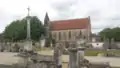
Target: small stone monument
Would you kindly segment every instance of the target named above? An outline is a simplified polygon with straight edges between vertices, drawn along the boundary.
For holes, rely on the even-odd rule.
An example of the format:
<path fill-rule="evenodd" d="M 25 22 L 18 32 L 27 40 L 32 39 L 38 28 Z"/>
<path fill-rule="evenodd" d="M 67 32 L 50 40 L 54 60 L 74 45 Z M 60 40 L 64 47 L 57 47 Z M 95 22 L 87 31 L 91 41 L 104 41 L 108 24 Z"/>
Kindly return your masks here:
<path fill-rule="evenodd" d="M 27 21 L 27 38 L 24 44 L 24 51 L 17 55 L 23 59 L 23 60 L 19 60 L 22 61 L 24 60 L 23 64 L 24 64 L 24 68 L 28 67 L 28 64 L 30 57 L 33 53 L 32 40 L 31 39 L 30 32 L 31 34 L 30 27 L 30 19 L 29 12 L 30 8 L 28 8 L 28 12 Z"/>
<path fill-rule="evenodd" d="M 109 49 L 109 39 L 104 38 L 104 44 L 103 48 L 106 50 Z"/>
<path fill-rule="evenodd" d="M 45 39 L 43 35 L 42 35 L 40 39 L 40 47 L 44 47 L 45 45 Z"/>
<path fill-rule="evenodd" d="M 31 35 L 30 32 L 31 34 L 30 25 L 30 18 L 29 14 L 30 8 L 28 6 L 28 10 L 27 23 L 27 38 L 25 42 L 24 48 L 25 50 L 31 52 L 29 51 L 33 51 L 32 43 L 31 39 Z"/>
<path fill-rule="evenodd" d="M 85 62 L 84 64 L 85 57 L 84 59 L 84 52 L 85 48 L 83 47 L 78 47 L 77 50 L 78 48 L 77 57 L 77 67 L 80 68 L 83 66 L 84 66 Z"/>
<path fill-rule="evenodd" d="M 69 49 L 68 48 L 69 54 L 69 61 L 68 65 L 69 63 L 68 67 L 71 68 L 77 68 L 77 48 L 76 47 L 77 45 L 73 43 L 71 43 Z"/>
<path fill-rule="evenodd" d="M 61 48 L 62 50 L 62 46 L 59 42 L 54 49 L 54 56 L 55 68 L 62 68 L 62 60 L 61 62 L 62 58 L 62 52 Z"/>
<path fill-rule="evenodd" d="M 116 46 L 114 38 L 111 39 L 111 44 L 110 45 L 112 49 L 117 49 L 117 46 Z"/>

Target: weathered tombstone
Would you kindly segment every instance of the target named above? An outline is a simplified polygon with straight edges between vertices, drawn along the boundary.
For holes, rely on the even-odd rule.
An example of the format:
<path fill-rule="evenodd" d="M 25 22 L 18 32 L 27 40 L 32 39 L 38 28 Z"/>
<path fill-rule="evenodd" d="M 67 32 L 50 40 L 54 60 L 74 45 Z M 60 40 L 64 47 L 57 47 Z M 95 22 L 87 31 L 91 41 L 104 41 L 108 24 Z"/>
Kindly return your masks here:
<path fill-rule="evenodd" d="M 103 48 L 106 49 L 104 50 L 109 49 L 109 39 L 104 38 L 104 43 Z"/>
<path fill-rule="evenodd" d="M 69 68 L 77 68 L 76 59 L 77 61 L 77 49 L 76 48 L 67 49 L 69 50 Z"/>
<path fill-rule="evenodd" d="M 111 39 L 111 44 L 110 45 L 112 49 L 117 49 L 117 47 L 115 43 L 114 38 Z"/>
<path fill-rule="evenodd" d="M 15 51 L 15 52 L 19 52 L 20 47 L 18 47 L 20 46 L 16 43 L 14 47 Z"/>
<path fill-rule="evenodd" d="M 28 40 L 29 41 L 25 41 L 24 51 L 25 49 L 27 52 L 31 52 L 33 50 L 32 41 Z"/>
<path fill-rule="evenodd" d="M 72 46 L 68 49 L 69 51 L 69 66 L 67 67 L 72 68 L 77 68 L 77 51 L 76 44 L 73 43 L 69 45 Z"/>
<path fill-rule="evenodd" d="M 56 41 L 53 37 L 52 42 L 52 47 L 55 47 L 56 43 Z"/>
<path fill-rule="evenodd" d="M 43 47 L 45 46 L 45 39 L 41 39 L 40 42 L 40 46 Z"/>
<path fill-rule="evenodd" d="M 61 62 L 62 58 L 62 52 L 61 48 L 62 50 L 62 45 L 58 43 L 54 49 L 54 56 L 55 68 L 62 68 L 62 60 Z"/>
<path fill-rule="evenodd" d="M 77 58 L 77 68 L 80 68 L 85 65 L 85 64 L 84 60 L 85 62 L 84 53 L 85 48 L 83 47 L 78 47 Z"/>

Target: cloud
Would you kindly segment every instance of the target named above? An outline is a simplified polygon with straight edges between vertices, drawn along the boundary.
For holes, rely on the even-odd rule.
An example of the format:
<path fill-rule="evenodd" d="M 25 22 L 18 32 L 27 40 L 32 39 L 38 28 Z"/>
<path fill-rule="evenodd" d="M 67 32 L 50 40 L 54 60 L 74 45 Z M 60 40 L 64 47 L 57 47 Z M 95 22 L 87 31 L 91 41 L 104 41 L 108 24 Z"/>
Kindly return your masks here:
<path fill-rule="evenodd" d="M 21 19 L 27 15 L 27 7 L 30 6 L 31 10 L 31 15 L 34 16 L 38 16 L 41 21 L 45 20 L 44 19 L 45 14 L 47 11 L 50 18 L 50 20 L 55 20 L 66 19 L 79 18 L 86 17 L 90 16 L 91 18 L 92 29 L 93 33 L 99 32 L 101 30 L 107 27 L 112 27 L 119 26 L 120 24 L 119 25 L 120 19 L 119 21 L 120 15 L 120 11 L 119 7 L 120 5 L 120 1 L 118 0 L 0 0 L 0 31 L 1 33 L 4 29 L 6 25 L 7 25 L 12 21 L 17 19 Z"/>
<path fill-rule="evenodd" d="M 58 0 L 60 1 L 55 1 L 51 3 L 51 6 L 57 13 L 58 14 L 56 18 L 59 19 L 65 19 L 73 16 L 73 11 L 75 11 L 71 8 L 75 5 L 75 3 L 76 5 L 78 0 Z"/>

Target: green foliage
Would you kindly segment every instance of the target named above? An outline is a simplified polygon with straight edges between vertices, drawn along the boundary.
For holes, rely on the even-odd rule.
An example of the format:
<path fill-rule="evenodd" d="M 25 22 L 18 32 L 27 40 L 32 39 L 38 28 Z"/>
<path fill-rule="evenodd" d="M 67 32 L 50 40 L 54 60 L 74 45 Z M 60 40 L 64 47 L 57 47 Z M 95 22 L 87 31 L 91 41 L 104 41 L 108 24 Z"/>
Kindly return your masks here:
<path fill-rule="evenodd" d="M 27 21 L 25 17 L 24 19 L 20 20 L 18 20 L 14 21 L 5 28 L 4 33 L 4 38 L 7 39 L 15 41 L 23 40 L 26 39 L 27 31 Z M 35 16 L 29 18 L 32 19 L 30 21 L 31 25 L 30 23 L 31 27 L 31 36 L 32 40 L 38 40 L 43 32 L 44 32 L 44 29 L 42 24 L 40 20 Z"/>
<path fill-rule="evenodd" d="M 102 40 L 105 38 L 112 39 L 112 38 L 116 41 L 120 41 L 120 28 L 118 27 L 114 28 L 111 28 L 113 29 L 107 28 L 105 29 L 100 32 L 99 34 Z"/>
<path fill-rule="evenodd" d="M 0 35 L 0 40 L 4 40 L 4 36 L 2 32 Z"/>

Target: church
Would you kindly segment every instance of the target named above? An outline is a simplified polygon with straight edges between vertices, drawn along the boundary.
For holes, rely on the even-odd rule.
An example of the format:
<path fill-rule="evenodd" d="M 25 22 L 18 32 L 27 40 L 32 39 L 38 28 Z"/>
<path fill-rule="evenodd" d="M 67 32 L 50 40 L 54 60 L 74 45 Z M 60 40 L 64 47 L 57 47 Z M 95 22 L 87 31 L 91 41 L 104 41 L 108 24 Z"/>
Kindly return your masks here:
<path fill-rule="evenodd" d="M 62 20 L 50 21 L 48 14 L 46 13 L 44 20 L 44 25 L 46 29 L 45 32 L 46 30 L 46 36 L 47 38 L 51 36 L 52 38 L 59 42 L 60 41 L 64 41 L 64 42 L 77 40 L 77 39 L 81 38 L 87 41 L 91 41 L 91 36 L 90 38 L 91 34 L 91 25 L 90 16 L 89 16 L 85 18 L 70 19 L 66 20 Z"/>

